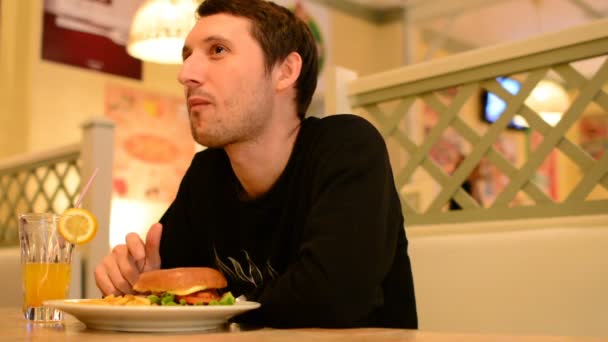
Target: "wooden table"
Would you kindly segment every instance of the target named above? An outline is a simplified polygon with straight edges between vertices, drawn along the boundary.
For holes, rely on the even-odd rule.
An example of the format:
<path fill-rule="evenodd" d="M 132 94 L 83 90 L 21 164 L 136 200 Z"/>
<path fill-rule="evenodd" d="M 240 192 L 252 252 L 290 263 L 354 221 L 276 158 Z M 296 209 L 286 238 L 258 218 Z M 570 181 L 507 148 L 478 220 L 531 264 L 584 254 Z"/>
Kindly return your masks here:
<path fill-rule="evenodd" d="M 234 331 L 197 333 L 134 333 L 92 330 L 86 328 L 83 324 L 72 317 L 68 316 L 63 323 L 49 325 L 30 323 L 23 319 L 20 308 L 0 308 L 0 340 L 5 341 L 25 340 L 30 341 L 43 340 L 54 341 L 190 341 L 243 342 L 303 342 L 316 341 L 323 342 L 327 341 L 338 342 L 394 342 L 398 341 L 411 342 L 547 342 L 594 342 L 605 341 L 606 338 L 581 337 L 523 336 L 459 334 L 406 330 L 366 328 L 362 329 L 341 329 L 337 330 L 323 329 L 297 329 L 289 330 L 267 329 L 260 329 L 248 331 Z"/>

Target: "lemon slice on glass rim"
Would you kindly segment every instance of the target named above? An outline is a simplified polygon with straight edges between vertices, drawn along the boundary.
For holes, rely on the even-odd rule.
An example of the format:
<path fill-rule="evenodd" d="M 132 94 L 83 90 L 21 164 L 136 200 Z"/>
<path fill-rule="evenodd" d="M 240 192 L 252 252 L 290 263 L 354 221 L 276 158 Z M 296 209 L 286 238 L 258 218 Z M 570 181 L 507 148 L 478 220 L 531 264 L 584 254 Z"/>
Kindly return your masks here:
<path fill-rule="evenodd" d="M 92 240 L 97 233 L 98 225 L 96 217 L 88 210 L 80 208 L 69 208 L 61 215 L 58 224 L 59 233 L 69 242 L 76 245 L 85 244 Z"/>

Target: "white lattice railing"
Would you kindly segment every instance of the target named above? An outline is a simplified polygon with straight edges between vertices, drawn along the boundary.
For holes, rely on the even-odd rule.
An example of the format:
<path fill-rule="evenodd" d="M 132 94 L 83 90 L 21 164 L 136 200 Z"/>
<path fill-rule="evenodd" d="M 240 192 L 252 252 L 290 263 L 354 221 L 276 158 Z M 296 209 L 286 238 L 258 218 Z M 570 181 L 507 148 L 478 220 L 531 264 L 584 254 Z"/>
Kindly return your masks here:
<path fill-rule="evenodd" d="M 3 163 L 0 167 L 0 240 L 3 245 L 18 245 L 18 224 L 17 217 L 18 213 L 35 212 L 39 213 L 52 212 L 60 213 L 75 205 L 76 200 L 80 186 L 80 165 L 79 161 L 80 147 L 77 143 L 57 149 L 14 159 Z"/>
<path fill-rule="evenodd" d="M 587 25 L 518 42 L 489 47 L 359 78 L 351 71 L 338 69 L 330 83 L 327 112 L 354 112 L 368 118 L 376 125 L 387 141 L 396 183 L 401 192 L 403 209 L 409 224 L 422 224 L 598 214 L 608 213 L 608 152 L 592 156 L 581 142 L 580 130 L 583 121 L 599 118 L 599 125 L 608 125 L 603 115 L 608 115 L 608 20 L 602 20 Z M 545 122 L 526 100 L 542 79 L 548 78 L 562 84 L 568 91 L 570 103 L 559 122 L 554 127 Z M 497 121 L 491 124 L 482 122 L 480 96 L 490 91 L 506 101 L 506 109 Z M 512 119 L 518 114 L 527 120 L 530 129 L 518 132 L 507 128 Z M 508 91 L 496 80 L 501 76 L 519 81 L 521 87 L 515 95 Z M 450 210 L 450 205 L 460 207 L 460 210 Z M 463 189 L 465 182 L 471 189 Z"/>
<path fill-rule="evenodd" d="M 0 245 L 18 245 L 17 215 L 28 212 L 42 213 L 47 212 L 60 213 L 74 205 L 80 193 L 81 179 L 88 179 L 95 169 L 99 167 L 99 171 L 81 205 L 95 214 L 98 220 L 99 228 L 96 238 L 84 248 L 77 249 L 82 255 L 82 269 L 73 266 L 73 272 L 83 275 L 82 291 L 71 291 L 79 296 L 94 296 L 98 291 L 95 286 L 92 269 L 109 251 L 109 227 L 112 181 L 113 135 L 113 123 L 104 119 L 94 119 L 83 124 L 83 137 L 81 142 L 50 150 L 18 156 L 0 162 Z"/>

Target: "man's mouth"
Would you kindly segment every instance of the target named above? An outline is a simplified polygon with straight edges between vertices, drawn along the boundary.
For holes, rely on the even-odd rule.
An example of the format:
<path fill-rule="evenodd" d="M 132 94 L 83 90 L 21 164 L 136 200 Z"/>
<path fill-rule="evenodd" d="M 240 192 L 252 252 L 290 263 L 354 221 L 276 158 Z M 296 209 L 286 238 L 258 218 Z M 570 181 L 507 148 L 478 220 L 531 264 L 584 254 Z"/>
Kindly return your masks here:
<path fill-rule="evenodd" d="M 189 110 L 191 111 L 198 107 L 203 107 L 211 104 L 212 103 L 208 100 L 200 97 L 193 96 L 193 97 L 188 98 L 187 102 Z"/>

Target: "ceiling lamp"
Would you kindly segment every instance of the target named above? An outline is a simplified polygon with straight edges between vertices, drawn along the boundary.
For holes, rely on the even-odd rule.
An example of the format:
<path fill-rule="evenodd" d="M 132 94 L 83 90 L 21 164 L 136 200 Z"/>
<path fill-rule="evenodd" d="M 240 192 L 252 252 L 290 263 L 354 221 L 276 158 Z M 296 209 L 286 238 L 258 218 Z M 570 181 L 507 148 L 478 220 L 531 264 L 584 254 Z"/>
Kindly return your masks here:
<path fill-rule="evenodd" d="M 570 104 L 570 100 L 568 94 L 561 85 L 554 81 L 545 79 L 540 81 L 525 101 L 526 105 L 539 114 L 542 119 L 551 126 L 555 126 L 560 120 L 564 112 L 566 111 Z M 527 121 L 522 117 L 518 115 L 514 118 L 515 123 L 519 125 L 529 127 Z"/>
<path fill-rule="evenodd" d="M 139 8 L 135 14 L 131 26 L 127 51 L 133 57 L 146 61 L 168 64 L 180 64 L 182 60 L 182 48 L 187 35 L 194 25 L 196 20 L 195 15 L 197 4 L 194 0 L 146 0 Z"/>
<path fill-rule="evenodd" d="M 537 113 L 548 125 L 555 126 L 560 121 L 563 114 L 568 108 L 570 104 L 570 99 L 567 93 L 560 84 L 552 80 L 545 78 L 538 83 L 525 101 L 525 104 Z M 542 33 L 541 10 L 542 0 L 531 0 L 535 8 L 536 19 L 538 31 Z M 527 121 L 520 116 L 516 116 L 514 121 L 523 126 L 529 127 Z M 522 122 L 518 122 L 520 119 Z"/>

